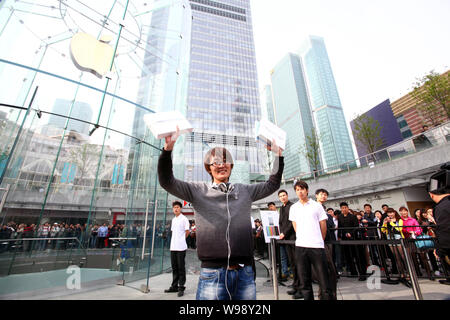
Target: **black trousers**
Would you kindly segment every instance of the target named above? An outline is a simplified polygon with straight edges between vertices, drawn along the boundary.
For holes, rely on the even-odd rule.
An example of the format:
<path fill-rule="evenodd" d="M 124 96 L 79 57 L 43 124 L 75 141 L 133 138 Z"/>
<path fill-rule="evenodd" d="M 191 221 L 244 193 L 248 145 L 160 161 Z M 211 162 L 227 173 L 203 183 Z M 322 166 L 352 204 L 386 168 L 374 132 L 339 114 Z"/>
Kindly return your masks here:
<path fill-rule="evenodd" d="M 314 300 L 314 297 L 312 285 L 312 268 L 314 268 L 319 283 L 320 291 L 319 295 L 321 300 L 332 300 L 332 294 L 328 279 L 328 267 L 326 261 L 325 250 L 320 248 L 309 248 L 296 246 L 295 248 L 296 264 L 298 269 L 298 273 L 300 284 L 300 290 L 303 295 L 305 300 Z"/>
<path fill-rule="evenodd" d="M 364 246 L 360 245 L 343 245 L 343 250 L 347 266 L 351 273 L 351 275 L 356 275 L 359 273 L 360 276 L 366 274 L 367 267 L 366 263 L 365 252 Z M 355 265 L 356 262 L 356 267 Z"/>
<path fill-rule="evenodd" d="M 286 245 L 285 246 L 288 257 L 289 267 L 290 265 L 291 270 L 293 270 L 293 285 L 292 283 L 293 289 L 294 289 L 298 291 L 300 290 L 300 283 L 297 269 L 296 264 L 295 249 L 295 245 L 288 245 L 290 244 Z"/>
<path fill-rule="evenodd" d="M 172 269 L 173 279 L 171 286 L 171 287 L 179 290 L 180 291 L 184 291 L 185 287 L 186 278 L 185 261 L 186 251 L 171 251 L 171 265 Z"/>

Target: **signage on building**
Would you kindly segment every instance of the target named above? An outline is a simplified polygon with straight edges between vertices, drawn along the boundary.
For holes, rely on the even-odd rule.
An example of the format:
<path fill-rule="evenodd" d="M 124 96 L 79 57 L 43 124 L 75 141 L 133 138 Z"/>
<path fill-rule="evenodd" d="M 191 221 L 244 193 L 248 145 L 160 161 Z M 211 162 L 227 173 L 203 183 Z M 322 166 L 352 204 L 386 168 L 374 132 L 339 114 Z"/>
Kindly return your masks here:
<path fill-rule="evenodd" d="M 111 37 L 103 37 L 99 40 L 89 34 L 83 33 L 77 33 L 72 38 L 70 46 L 70 51 L 72 60 L 77 68 L 83 71 L 87 71 L 92 73 L 98 77 L 101 78 L 109 73 L 111 64 L 113 59 L 114 51 L 112 47 L 108 44 L 111 40 Z"/>

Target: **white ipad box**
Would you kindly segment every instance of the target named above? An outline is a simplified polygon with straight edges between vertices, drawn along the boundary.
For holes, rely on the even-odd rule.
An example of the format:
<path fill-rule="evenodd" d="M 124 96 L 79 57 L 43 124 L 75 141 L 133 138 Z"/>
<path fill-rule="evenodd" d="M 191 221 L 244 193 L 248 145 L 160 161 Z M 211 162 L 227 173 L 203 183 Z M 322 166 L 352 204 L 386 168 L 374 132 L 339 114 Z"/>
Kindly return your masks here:
<path fill-rule="evenodd" d="M 146 114 L 144 117 L 144 121 L 149 128 L 152 133 L 157 139 L 161 139 L 171 135 L 176 132 L 177 124 L 181 134 L 192 132 L 193 128 L 189 121 L 185 118 L 181 112 L 177 111 L 171 111 L 167 112 L 161 112 L 150 114 Z"/>
<path fill-rule="evenodd" d="M 285 150 L 286 142 L 286 132 L 271 122 L 265 119 L 261 119 L 261 121 L 257 121 L 255 126 L 256 130 L 256 139 L 261 141 L 267 145 L 273 141 L 274 139 L 276 143 L 281 149 Z"/>

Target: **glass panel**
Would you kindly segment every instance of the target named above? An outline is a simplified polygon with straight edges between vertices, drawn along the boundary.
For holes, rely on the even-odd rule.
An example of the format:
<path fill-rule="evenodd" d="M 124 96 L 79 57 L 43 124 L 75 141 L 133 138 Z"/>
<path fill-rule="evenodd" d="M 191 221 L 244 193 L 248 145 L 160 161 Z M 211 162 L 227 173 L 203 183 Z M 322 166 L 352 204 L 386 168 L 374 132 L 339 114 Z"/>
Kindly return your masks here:
<path fill-rule="evenodd" d="M 155 141 L 143 121 L 143 115 L 156 111 L 177 109 L 185 114 L 190 54 L 191 11 L 187 0 L 151 1 L 144 4 L 139 1 L 35 1 L 31 3 L 7 0 L 0 3 L 0 119 L 0 197 L 9 184 L 5 205 L 1 213 L 1 235 L 5 243 L 0 243 L 0 277 L 0 294 L 14 294 L 25 297 L 31 290 L 67 292 L 68 266 L 80 266 L 81 284 L 113 282 L 124 279 L 126 283 L 160 273 L 170 265 L 166 218 L 167 193 L 160 189 L 155 168 L 160 152 L 160 141 Z M 95 39 L 100 39 L 115 51 L 112 72 L 107 76 L 99 76 L 98 65 L 89 65 L 79 69 L 80 63 L 70 50 L 73 36 L 77 31 L 92 35 L 97 46 L 102 45 Z M 182 158 L 183 148 L 175 152 L 176 157 Z M 101 59 L 109 67 L 113 60 Z M 36 88 L 36 96 L 27 112 Z"/>

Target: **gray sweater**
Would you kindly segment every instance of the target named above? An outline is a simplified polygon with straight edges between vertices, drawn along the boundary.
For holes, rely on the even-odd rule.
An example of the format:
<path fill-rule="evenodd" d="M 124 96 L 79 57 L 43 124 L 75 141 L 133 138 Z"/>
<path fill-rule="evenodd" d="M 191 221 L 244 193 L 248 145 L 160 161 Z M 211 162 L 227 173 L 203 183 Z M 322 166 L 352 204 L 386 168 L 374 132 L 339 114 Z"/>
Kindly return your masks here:
<path fill-rule="evenodd" d="M 197 230 L 197 255 L 202 262 L 201 266 L 214 268 L 227 266 L 228 248 L 226 237 L 226 232 L 228 223 L 227 200 L 227 194 L 212 188 L 211 183 L 202 182 L 190 183 L 176 179 L 173 174 L 171 152 L 164 150 L 159 157 L 158 168 L 159 183 L 166 191 L 179 198 L 191 203 L 195 211 L 195 219 Z M 230 265 L 240 264 L 251 265 L 253 257 L 253 244 L 252 227 L 250 218 L 252 202 L 266 197 L 279 189 L 284 165 L 283 157 L 275 157 L 274 168 L 278 167 L 278 171 L 270 176 L 267 182 L 249 185 L 237 183 L 233 184 L 234 188 L 228 194 L 228 204 L 231 217 L 230 230 L 230 246 L 231 250 Z"/>

